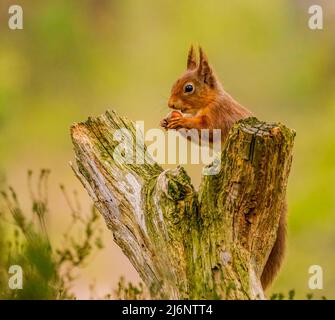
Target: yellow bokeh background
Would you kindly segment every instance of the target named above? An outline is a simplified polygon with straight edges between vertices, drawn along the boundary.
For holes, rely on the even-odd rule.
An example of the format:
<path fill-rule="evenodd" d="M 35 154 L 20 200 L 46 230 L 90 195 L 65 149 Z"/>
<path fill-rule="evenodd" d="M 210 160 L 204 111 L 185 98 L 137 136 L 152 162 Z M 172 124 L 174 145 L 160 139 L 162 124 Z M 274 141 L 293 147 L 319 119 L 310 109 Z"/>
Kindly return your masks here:
<path fill-rule="evenodd" d="M 110 108 L 134 120 L 144 120 L 146 129 L 158 127 L 159 121 L 167 112 L 167 102 L 172 84 L 185 68 L 187 51 L 190 44 L 201 44 L 227 91 L 262 120 L 282 122 L 297 132 L 292 169 L 288 187 L 289 218 L 287 255 L 282 271 L 269 292 L 287 292 L 294 288 L 298 298 L 305 298 L 308 293 L 335 299 L 335 125 L 335 3 L 330 1 L 266 0 L 247 1 L 155 0 L 85 0 L 81 1 L 57 0 L 14 1 L 24 9 L 24 30 L 9 30 L 8 25 L 8 9 L 12 1 L 2 0 L 0 4 L 0 188 L 8 184 L 13 185 L 18 192 L 23 206 L 30 206 L 26 183 L 27 169 L 51 168 L 52 172 L 49 191 L 51 212 L 48 222 L 52 241 L 57 243 L 68 218 L 67 205 L 58 186 L 61 182 L 69 188 L 78 190 L 83 207 L 89 208 L 90 200 L 70 169 L 68 162 L 74 158 L 69 132 L 70 124 L 102 113 Z M 128 280 L 137 282 L 139 278 L 131 265 L 113 241 L 110 232 L 104 235 L 106 248 L 96 256 L 80 274 L 74 290 L 79 298 L 89 298 L 89 283 L 95 280 L 97 293 L 102 294 L 114 288 L 121 274 Z M 308 29 L 308 9 L 311 4 L 322 4 L 324 16 L 324 30 Z M 309 269 L 310 265 L 321 265 L 324 273 L 324 289 L 315 291 L 308 289 Z M 196 187 L 199 183 L 201 165 L 185 165 Z"/>

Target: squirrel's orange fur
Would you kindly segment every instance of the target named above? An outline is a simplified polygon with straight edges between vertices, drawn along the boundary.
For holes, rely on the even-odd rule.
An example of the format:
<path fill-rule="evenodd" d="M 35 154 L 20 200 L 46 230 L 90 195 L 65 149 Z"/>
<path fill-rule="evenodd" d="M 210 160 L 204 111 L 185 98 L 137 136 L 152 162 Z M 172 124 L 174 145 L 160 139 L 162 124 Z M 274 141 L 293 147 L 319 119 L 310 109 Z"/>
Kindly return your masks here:
<path fill-rule="evenodd" d="M 174 110 L 179 110 L 183 113 L 187 113 L 187 116 L 170 117 L 162 120 L 161 125 L 167 129 L 178 129 L 182 128 L 191 129 L 221 129 L 221 141 L 225 140 L 233 124 L 239 120 L 251 116 L 251 112 L 241 105 L 226 92 L 210 66 L 207 57 L 201 48 L 199 48 L 200 61 L 197 63 L 194 49 L 192 45 L 188 54 L 187 65 L 187 69 L 175 83 L 172 88 L 168 106 Z M 261 278 L 261 282 L 264 289 L 270 285 L 279 269 L 283 259 L 285 249 L 286 227 L 286 203 L 283 208 L 277 234 L 277 238 L 263 271 Z"/>

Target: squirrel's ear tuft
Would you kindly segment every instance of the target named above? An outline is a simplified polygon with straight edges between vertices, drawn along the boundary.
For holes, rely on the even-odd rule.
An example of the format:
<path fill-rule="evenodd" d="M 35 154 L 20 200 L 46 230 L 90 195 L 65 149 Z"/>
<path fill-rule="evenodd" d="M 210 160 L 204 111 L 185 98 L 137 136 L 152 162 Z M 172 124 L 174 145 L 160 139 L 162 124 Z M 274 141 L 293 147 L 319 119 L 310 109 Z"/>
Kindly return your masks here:
<path fill-rule="evenodd" d="M 188 53 L 187 65 L 187 69 L 190 70 L 195 69 L 197 66 L 196 60 L 196 56 L 195 51 L 193 45 L 191 45 L 191 46 Z"/>
<path fill-rule="evenodd" d="M 207 56 L 206 55 L 201 47 L 199 47 L 199 54 L 200 58 L 198 70 L 198 76 L 207 84 L 211 87 L 214 87 L 215 85 L 215 76 L 212 69 L 209 65 Z"/>

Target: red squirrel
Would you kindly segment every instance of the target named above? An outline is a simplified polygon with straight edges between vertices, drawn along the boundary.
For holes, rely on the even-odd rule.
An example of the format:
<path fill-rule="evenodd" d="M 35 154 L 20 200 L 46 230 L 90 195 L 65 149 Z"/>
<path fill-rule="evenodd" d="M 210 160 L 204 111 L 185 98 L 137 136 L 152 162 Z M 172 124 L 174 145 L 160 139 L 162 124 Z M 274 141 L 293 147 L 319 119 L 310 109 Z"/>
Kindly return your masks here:
<path fill-rule="evenodd" d="M 169 108 L 174 109 L 171 113 L 161 121 L 161 126 L 167 129 L 178 129 L 182 128 L 189 129 L 221 129 L 221 139 L 223 143 L 227 137 L 229 131 L 235 122 L 241 119 L 249 117 L 253 114 L 231 97 L 224 89 L 208 62 L 208 58 L 200 46 L 199 49 L 199 63 L 197 63 L 196 54 L 192 45 L 188 53 L 187 64 L 187 69 L 173 85 L 168 103 Z M 276 240 L 262 273 L 261 282 L 264 290 L 271 284 L 281 265 L 284 257 L 286 233 L 286 204 L 284 202 L 278 229 Z"/>

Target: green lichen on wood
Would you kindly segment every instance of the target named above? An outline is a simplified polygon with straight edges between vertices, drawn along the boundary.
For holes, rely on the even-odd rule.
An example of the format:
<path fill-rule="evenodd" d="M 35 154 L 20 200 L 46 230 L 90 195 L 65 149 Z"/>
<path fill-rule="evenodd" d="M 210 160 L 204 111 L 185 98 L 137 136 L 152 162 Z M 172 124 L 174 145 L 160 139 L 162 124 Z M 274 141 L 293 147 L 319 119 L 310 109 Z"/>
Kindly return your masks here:
<path fill-rule="evenodd" d="M 264 297 L 259 279 L 267 258 L 275 240 L 280 214 L 280 209 L 285 198 L 285 193 L 292 156 L 294 132 L 280 124 L 268 124 L 253 118 L 246 119 L 234 125 L 222 151 L 219 174 L 204 177 L 198 192 L 193 187 L 189 177 L 183 168 L 179 167 L 173 170 L 164 170 L 146 154 L 146 147 L 138 143 L 139 153 L 134 150 L 132 142 L 136 141 L 135 125 L 125 117 L 120 117 L 114 112 L 107 112 L 101 116 L 72 126 L 71 132 L 76 158 L 73 168 L 104 218 L 116 241 L 139 273 L 154 298 L 197 299 L 258 299 Z M 115 140 L 115 132 L 123 128 L 129 129 L 130 134 L 124 142 L 124 154 L 115 152 L 119 142 Z M 125 163 L 119 160 L 129 151 L 134 160 L 143 160 L 143 164 Z"/>

